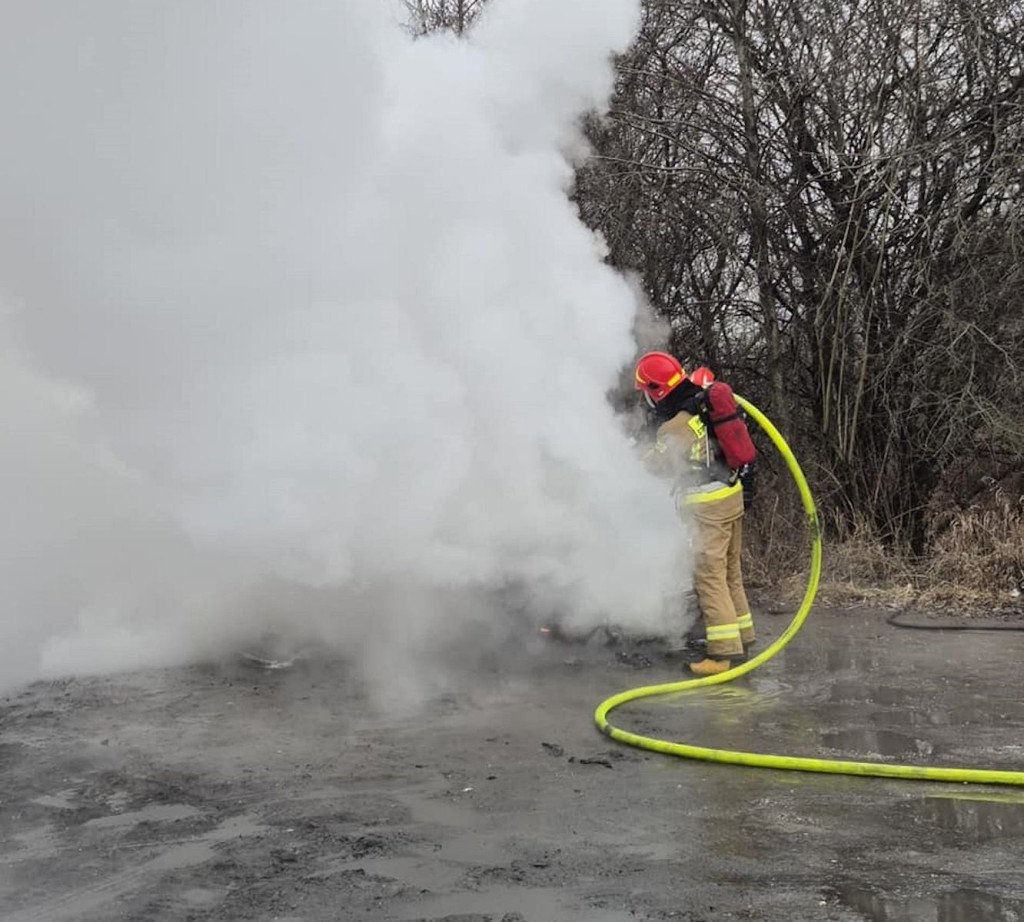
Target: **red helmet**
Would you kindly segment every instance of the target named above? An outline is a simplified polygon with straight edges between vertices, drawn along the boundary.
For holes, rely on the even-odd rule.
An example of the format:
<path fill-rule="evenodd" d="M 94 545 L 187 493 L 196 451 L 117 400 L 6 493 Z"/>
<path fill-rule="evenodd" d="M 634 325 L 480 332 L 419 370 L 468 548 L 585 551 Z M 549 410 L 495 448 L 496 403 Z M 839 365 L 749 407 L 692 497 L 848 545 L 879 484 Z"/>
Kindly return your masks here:
<path fill-rule="evenodd" d="M 689 378 L 694 384 L 702 388 L 705 388 L 715 381 L 715 376 L 713 372 L 705 366 L 701 366 L 690 373 Z"/>
<path fill-rule="evenodd" d="M 635 389 L 643 391 L 649 403 L 656 403 L 661 401 L 685 379 L 686 373 L 678 360 L 665 352 L 650 352 L 641 357 L 637 364 L 635 374 Z"/>

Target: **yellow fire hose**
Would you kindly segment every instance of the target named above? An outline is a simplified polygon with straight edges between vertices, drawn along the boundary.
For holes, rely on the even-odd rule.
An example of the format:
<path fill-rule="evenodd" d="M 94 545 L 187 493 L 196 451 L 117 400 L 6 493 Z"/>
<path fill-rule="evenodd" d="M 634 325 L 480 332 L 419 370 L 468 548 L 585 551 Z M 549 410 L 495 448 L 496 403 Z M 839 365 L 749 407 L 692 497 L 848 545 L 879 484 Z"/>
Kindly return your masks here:
<path fill-rule="evenodd" d="M 798 488 L 806 515 L 811 548 L 811 564 L 806 589 L 800 606 L 784 633 L 760 654 L 724 673 L 712 676 L 629 689 L 605 700 L 596 709 L 594 717 L 600 731 L 613 739 L 631 746 L 685 758 L 785 770 L 964 783 L 1024 785 L 1024 772 L 916 766 L 774 755 L 709 748 L 648 737 L 617 728 L 609 723 L 608 716 L 613 710 L 631 701 L 727 682 L 742 676 L 771 659 L 791 641 L 807 618 L 817 591 L 821 573 L 822 547 L 820 528 L 814 501 L 802 471 L 790 448 L 776 428 L 756 407 L 738 395 L 737 402 L 762 428 L 782 455 Z"/>

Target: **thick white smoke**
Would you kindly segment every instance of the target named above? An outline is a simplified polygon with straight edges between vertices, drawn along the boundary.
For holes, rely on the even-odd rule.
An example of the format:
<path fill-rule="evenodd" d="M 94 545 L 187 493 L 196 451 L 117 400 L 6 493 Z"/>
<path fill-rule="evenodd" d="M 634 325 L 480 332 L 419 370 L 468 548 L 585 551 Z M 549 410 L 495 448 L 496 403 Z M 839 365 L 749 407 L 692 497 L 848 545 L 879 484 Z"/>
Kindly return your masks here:
<path fill-rule="evenodd" d="M 194 655 L 277 619 L 334 638 L 423 639 L 447 624 L 458 607 L 426 603 L 432 593 L 515 584 L 527 586 L 535 604 L 578 622 L 656 626 L 664 593 L 679 576 L 682 536 L 664 487 L 644 475 L 604 397 L 631 356 L 635 295 L 602 261 L 601 242 L 581 224 L 567 196 L 580 114 L 604 101 L 612 83 L 610 55 L 628 45 L 636 24 L 636 0 L 495 0 L 466 40 L 443 36 L 413 41 L 383 0 L 0 1 L 0 472 L 0 672 L 10 681 L 53 672 L 126 667 Z M 280 586 L 307 587 L 292 609 Z"/>

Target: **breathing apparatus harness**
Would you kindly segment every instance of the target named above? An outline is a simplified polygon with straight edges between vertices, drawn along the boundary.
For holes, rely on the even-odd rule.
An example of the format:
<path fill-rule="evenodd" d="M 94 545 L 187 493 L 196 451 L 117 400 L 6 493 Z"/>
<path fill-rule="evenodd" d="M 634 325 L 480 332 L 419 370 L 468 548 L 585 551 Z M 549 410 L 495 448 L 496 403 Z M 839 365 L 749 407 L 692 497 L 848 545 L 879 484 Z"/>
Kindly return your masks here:
<path fill-rule="evenodd" d="M 660 426 L 683 411 L 692 416 L 691 427 L 702 444 L 702 463 L 694 463 L 692 470 L 697 482 L 705 484 L 717 481 L 732 487 L 738 480 L 742 483 L 744 507 L 749 509 L 755 494 L 755 467 L 756 451 L 745 423 L 745 415 L 741 410 L 730 387 L 723 382 L 715 381 L 708 371 L 709 382 L 702 386 L 687 376 L 659 402 L 647 401 L 647 430 L 652 438 Z"/>

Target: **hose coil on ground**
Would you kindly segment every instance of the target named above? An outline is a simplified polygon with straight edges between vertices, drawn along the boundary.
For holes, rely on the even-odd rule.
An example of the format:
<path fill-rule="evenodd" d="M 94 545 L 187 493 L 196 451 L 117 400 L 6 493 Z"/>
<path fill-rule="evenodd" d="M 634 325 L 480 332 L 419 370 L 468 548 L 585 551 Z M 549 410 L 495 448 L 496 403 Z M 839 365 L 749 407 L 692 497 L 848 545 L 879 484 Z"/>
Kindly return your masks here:
<path fill-rule="evenodd" d="M 822 540 L 816 508 L 808 485 L 799 464 L 785 440 L 768 418 L 745 399 L 736 394 L 737 402 L 768 436 L 783 457 L 799 491 L 806 518 L 810 547 L 810 566 L 806 588 L 801 603 L 790 623 L 779 638 L 758 655 L 725 673 L 712 676 L 633 688 L 609 697 L 596 708 L 594 719 L 600 731 L 612 739 L 639 748 L 685 758 L 784 770 L 949 782 L 1015 785 L 1024 786 L 1024 772 L 919 766 L 774 755 L 710 748 L 648 737 L 615 727 L 608 721 L 608 715 L 615 709 L 631 701 L 732 681 L 750 672 L 770 660 L 792 640 L 807 618 L 818 590 L 822 561 Z"/>

